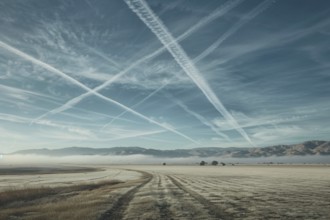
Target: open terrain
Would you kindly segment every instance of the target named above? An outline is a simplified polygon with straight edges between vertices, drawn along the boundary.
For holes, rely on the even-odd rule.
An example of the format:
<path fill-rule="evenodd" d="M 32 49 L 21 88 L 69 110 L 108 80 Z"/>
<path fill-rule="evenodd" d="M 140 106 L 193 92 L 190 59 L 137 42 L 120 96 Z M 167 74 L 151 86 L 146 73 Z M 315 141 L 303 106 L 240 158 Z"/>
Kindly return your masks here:
<path fill-rule="evenodd" d="M 97 166 L 93 172 L 64 173 L 19 175 L 0 175 L 1 190 L 0 195 L 0 219 L 330 219 L 330 167 L 325 165 L 283 165 L 261 166 L 257 165 L 221 166 L 125 166 Z"/>
<path fill-rule="evenodd" d="M 255 158 L 277 156 L 291 156 L 314 155 L 330 155 L 330 141 L 325 141 L 315 140 L 313 141 L 307 141 L 302 143 L 289 145 L 279 145 L 264 147 L 245 148 L 228 147 L 230 148 L 216 147 L 209 147 L 186 149 L 165 150 L 155 149 L 150 149 L 139 147 L 123 147 L 101 148 L 72 147 L 56 149 L 49 149 L 45 148 L 41 149 L 27 149 L 15 152 L 9 155 L 39 155 L 55 157 L 86 155 L 92 156 L 90 155 L 122 155 L 120 156 L 129 155 L 145 155 L 157 157 L 177 158 L 198 157 L 212 157 L 217 156 L 237 158 Z"/>

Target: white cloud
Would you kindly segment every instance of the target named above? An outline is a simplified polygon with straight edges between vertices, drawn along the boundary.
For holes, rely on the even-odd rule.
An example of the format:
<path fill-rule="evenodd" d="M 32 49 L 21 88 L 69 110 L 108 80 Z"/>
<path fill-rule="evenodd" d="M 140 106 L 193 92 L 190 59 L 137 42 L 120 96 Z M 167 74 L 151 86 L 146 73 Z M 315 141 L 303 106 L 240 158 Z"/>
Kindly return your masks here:
<path fill-rule="evenodd" d="M 182 48 L 159 19 L 148 6 L 145 1 L 141 1 L 125 0 L 127 4 L 131 9 L 152 31 L 167 49 L 173 57 L 174 59 L 202 92 L 209 101 L 226 120 L 230 122 L 231 126 L 235 128 L 237 132 L 241 134 L 243 138 L 247 140 L 250 144 L 254 146 L 254 144 L 242 127 L 239 125 L 235 119 L 228 111 L 211 88 L 208 83 Z"/>
<path fill-rule="evenodd" d="M 272 128 L 265 128 L 265 127 L 253 129 L 250 131 L 254 134 L 252 134 L 252 137 L 256 139 L 257 141 L 265 143 L 272 141 L 276 141 L 280 140 L 283 141 L 291 137 L 301 137 L 311 132 L 298 126 L 292 126 L 294 125 L 291 126 L 276 126 Z"/>

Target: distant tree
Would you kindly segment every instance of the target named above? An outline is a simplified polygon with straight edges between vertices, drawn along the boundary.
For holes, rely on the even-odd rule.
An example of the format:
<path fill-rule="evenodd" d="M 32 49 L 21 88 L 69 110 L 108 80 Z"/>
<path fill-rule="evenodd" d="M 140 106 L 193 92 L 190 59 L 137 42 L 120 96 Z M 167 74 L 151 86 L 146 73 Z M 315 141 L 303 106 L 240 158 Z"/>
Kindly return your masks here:
<path fill-rule="evenodd" d="M 163 165 L 164 166 L 167 164 L 164 162 Z"/>
<path fill-rule="evenodd" d="M 219 164 L 218 161 L 214 161 L 216 160 L 212 161 L 212 163 L 211 164 L 215 166 L 217 166 Z"/>
<path fill-rule="evenodd" d="M 200 166 L 202 166 L 206 165 L 206 162 L 205 161 L 201 161 L 200 164 Z"/>
<path fill-rule="evenodd" d="M 227 165 L 223 162 L 221 162 L 221 165 L 223 166 Z"/>

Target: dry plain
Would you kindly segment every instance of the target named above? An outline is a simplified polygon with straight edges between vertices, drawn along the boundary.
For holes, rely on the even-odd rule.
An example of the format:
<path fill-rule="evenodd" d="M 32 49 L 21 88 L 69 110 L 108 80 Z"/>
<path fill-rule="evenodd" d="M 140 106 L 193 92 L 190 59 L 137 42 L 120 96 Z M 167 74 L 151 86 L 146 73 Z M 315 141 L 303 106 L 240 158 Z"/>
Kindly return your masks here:
<path fill-rule="evenodd" d="M 0 219 L 133 219 L 260 219 L 330 219 L 330 167 L 325 165 L 270 165 L 202 166 L 178 166 L 138 165 L 106 166 L 96 165 L 91 168 L 66 166 L 58 168 L 32 167 L 27 171 L 21 168 L 3 167 L 0 170 Z"/>

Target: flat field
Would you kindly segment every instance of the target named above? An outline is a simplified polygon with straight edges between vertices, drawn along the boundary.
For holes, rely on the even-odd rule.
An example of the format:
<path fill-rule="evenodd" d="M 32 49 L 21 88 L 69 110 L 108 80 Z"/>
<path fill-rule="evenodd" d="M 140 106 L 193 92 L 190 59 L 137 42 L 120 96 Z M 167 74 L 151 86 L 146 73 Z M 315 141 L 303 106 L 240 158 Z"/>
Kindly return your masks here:
<path fill-rule="evenodd" d="M 0 219 L 133 219 L 252 219 L 330 219 L 330 167 L 325 165 L 273 165 L 269 166 L 253 165 L 225 166 L 158 166 L 146 165 L 126 166 L 95 166 L 91 169 L 80 170 L 70 168 L 73 173 L 67 171 L 63 173 L 54 172 L 50 173 L 13 173 L 9 175 L 3 171 L 0 177 Z"/>

